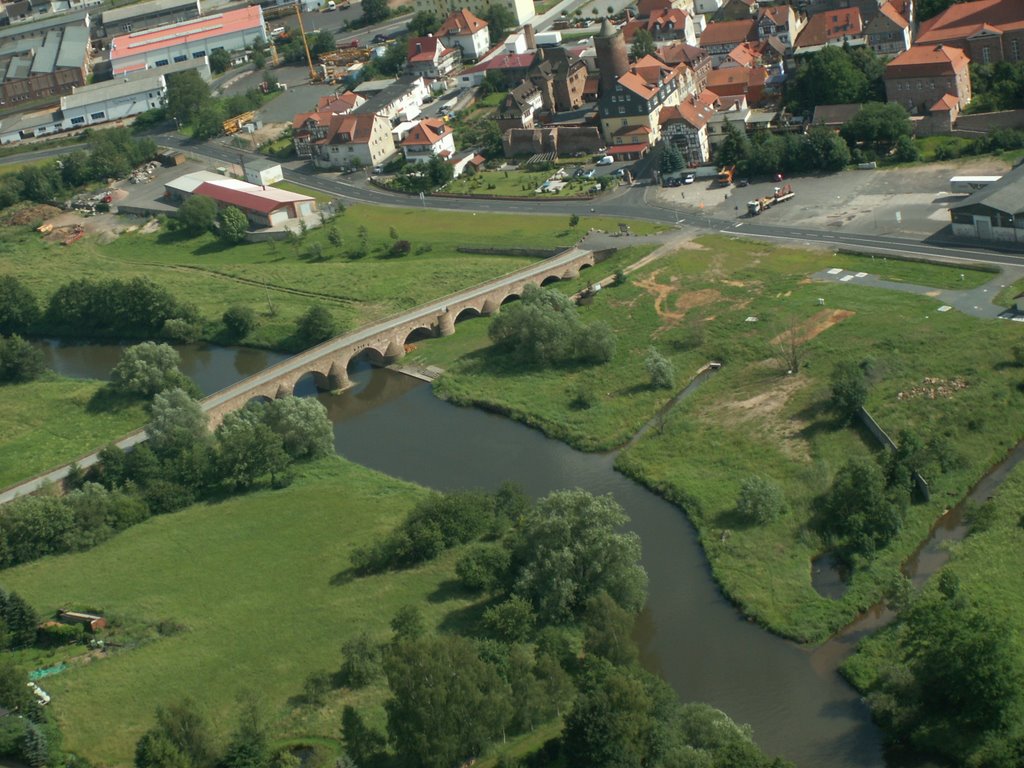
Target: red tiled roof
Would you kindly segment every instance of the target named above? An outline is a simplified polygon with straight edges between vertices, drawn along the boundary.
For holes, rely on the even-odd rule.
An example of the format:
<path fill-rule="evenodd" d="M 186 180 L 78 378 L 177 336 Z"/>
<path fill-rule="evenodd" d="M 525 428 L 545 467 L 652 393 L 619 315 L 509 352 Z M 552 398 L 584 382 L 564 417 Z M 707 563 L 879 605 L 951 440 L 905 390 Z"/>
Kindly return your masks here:
<path fill-rule="evenodd" d="M 951 111 L 955 109 L 960 105 L 958 99 L 953 95 L 947 93 L 936 102 L 929 110 L 930 112 Z"/>
<path fill-rule="evenodd" d="M 410 63 L 419 62 L 433 62 L 436 58 L 441 56 L 450 49 L 445 48 L 443 42 L 437 38 L 432 36 L 426 36 L 424 37 L 416 37 L 410 38 L 407 44 L 407 58 Z"/>
<path fill-rule="evenodd" d="M 647 20 L 646 25 L 647 30 L 652 32 L 661 30 L 670 26 L 675 29 L 685 29 L 686 22 L 689 16 L 688 12 L 675 8 L 666 8 L 652 14 Z"/>
<path fill-rule="evenodd" d="M 637 6 L 638 16 L 641 18 L 647 18 L 653 15 L 660 10 L 672 7 L 672 0 L 639 0 Z"/>
<path fill-rule="evenodd" d="M 790 6 L 786 5 L 772 6 L 759 9 L 759 19 L 766 16 L 770 18 L 773 23 L 777 26 L 788 26 Z"/>
<path fill-rule="evenodd" d="M 682 121 L 694 128 L 698 129 L 706 124 L 708 120 L 714 113 L 714 109 L 698 100 L 695 105 L 694 100 L 687 99 L 676 106 L 663 108 L 659 117 L 659 124 L 664 125 L 675 122 Z"/>
<path fill-rule="evenodd" d="M 961 72 L 969 66 L 969 59 L 960 48 L 941 44 L 936 46 L 926 45 L 914 45 L 907 51 L 900 54 L 885 66 L 884 78 L 903 78 L 941 76 Z"/>
<path fill-rule="evenodd" d="M 379 116 L 375 114 L 351 114 L 347 115 L 333 115 L 330 124 L 324 139 L 319 143 L 328 144 L 366 144 L 370 140 L 375 122 Z"/>
<path fill-rule="evenodd" d="M 704 30 L 699 41 L 702 48 L 711 45 L 724 45 L 730 43 L 736 44 L 758 38 L 755 19 L 709 23 Z"/>
<path fill-rule="evenodd" d="M 898 12 L 891 2 L 885 2 L 879 9 L 880 15 L 884 16 L 895 24 L 901 29 L 904 29 L 909 26 L 909 22 Z"/>
<path fill-rule="evenodd" d="M 753 65 L 760 55 L 758 50 L 751 43 L 743 43 L 734 47 L 727 57 L 742 67 L 748 67 Z"/>
<path fill-rule="evenodd" d="M 621 128 L 614 133 L 615 136 L 645 136 L 650 135 L 651 131 L 647 126 L 634 125 L 632 126 L 626 126 Z"/>
<path fill-rule="evenodd" d="M 675 64 L 684 63 L 691 66 L 695 63 L 709 58 L 707 53 L 701 48 L 687 44 L 683 42 L 675 42 L 670 44 L 659 46 L 657 52 L 657 57 L 669 64 Z"/>
<path fill-rule="evenodd" d="M 478 64 L 467 70 L 464 70 L 463 74 L 483 72 L 492 70 L 509 69 L 527 69 L 532 65 L 535 58 L 535 53 L 527 53 L 517 54 L 509 53 L 507 54 L 500 54 Z"/>
<path fill-rule="evenodd" d="M 963 40 L 981 30 L 985 24 L 1005 32 L 1024 29 L 1024 4 L 1019 0 L 976 0 L 952 5 L 947 10 L 921 24 L 914 44 L 928 44 L 942 42 Z"/>
<path fill-rule="evenodd" d="M 618 83 L 629 90 L 645 99 L 651 99 L 656 93 L 656 89 L 651 88 L 645 81 L 645 80 L 634 72 L 630 71 L 625 73 L 618 79 Z"/>
<path fill-rule="evenodd" d="M 750 88 L 762 85 L 767 79 L 768 73 L 764 66 L 748 68 L 736 67 L 713 70 L 708 77 L 707 89 L 721 96 L 737 95 L 747 92 Z"/>
<path fill-rule="evenodd" d="M 614 155 L 637 153 L 645 153 L 650 149 L 650 145 L 645 142 L 643 143 L 635 143 L 629 144 L 613 145 L 607 148 L 607 154 Z"/>
<path fill-rule="evenodd" d="M 176 24 L 159 26 L 151 29 L 114 37 L 110 44 L 110 58 L 112 62 L 120 59 L 162 49 L 180 41 L 194 42 L 248 30 L 258 30 L 263 28 L 263 18 L 260 6 L 255 5 L 227 11 Z"/>
<path fill-rule="evenodd" d="M 443 120 L 433 118 L 423 119 L 413 127 L 402 142 L 402 146 L 431 146 L 437 143 L 453 131 Z"/>
<path fill-rule="evenodd" d="M 796 47 L 807 47 L 824 45 L 829 42 L 847 37 L 861 34 L 863 26 L 859 8 L 854 7 L 827 11 L 822 11 L 811 16 L 797 40 Z"/>
<path fill-rule="evenodd" d="M 585 82 L 583 93 L 586 95 L 597 95 L 599 91 L 600 78 L 595 75 L 589 75 Z"/>
<path fill-rule="evenodd" d="M 312 197 L 273 188 L 266 189 L 255 185 L 236 182 L 230 186 L 220 182 L 202 182 L 195 190 L 193 194 L 213 199 L 226 205 L 233 205 L 241 209 L 266 214 L 295 202 L 312 201 Z"/>
<path fill-rule="evenodd" d="M 436 34 L 437 37 L 452 35 L 469 35 L 487 27 L 488 23 L 476 16 L 466 8 L 450 13 Z"/>

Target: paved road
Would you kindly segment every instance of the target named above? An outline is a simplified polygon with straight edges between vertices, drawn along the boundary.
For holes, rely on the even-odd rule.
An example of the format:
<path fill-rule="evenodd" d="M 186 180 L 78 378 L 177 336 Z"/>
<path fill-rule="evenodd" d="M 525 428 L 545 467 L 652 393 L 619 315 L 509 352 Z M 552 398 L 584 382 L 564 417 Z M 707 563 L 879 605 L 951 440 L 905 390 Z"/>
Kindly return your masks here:
<path fill-rule="evenodd" d="M 77 144 L 17 153 L 4 157 L 0 158 L 0 166 L 27 162 L 44 159 L 51 157 L 56 157 L 79 150 L 87 149 L 87 143 Z"/>

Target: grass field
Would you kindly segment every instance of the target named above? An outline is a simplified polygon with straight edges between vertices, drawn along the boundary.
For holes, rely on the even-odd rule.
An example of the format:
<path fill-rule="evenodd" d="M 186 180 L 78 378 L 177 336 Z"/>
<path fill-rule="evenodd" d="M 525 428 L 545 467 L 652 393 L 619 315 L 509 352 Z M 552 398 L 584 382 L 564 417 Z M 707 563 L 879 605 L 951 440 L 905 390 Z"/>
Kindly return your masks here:
<path fill-rule="evenodd" d="M 24 384 L 9 384 L 0 386 L 0 489 L 86 453 L 145 424 L 146 416 L 140 405 L 113 412 L 90 412 L 87 408 L 90 398 L 102 386 L 102 382 L 66 379 L 49 374 L 44 379 Z"/>
<path fill-rule="evenodd" d="M 879 257 L 873 258 L 867 255 L 844 252 L 839 252 L 829 261 L 833 266 L 851 270 L 864 271 L 889 281 L 910 283 L 944 289 L 971 289 L 981 286 L 993 279 L 998 273 L 998 269 L 969 268 L 940 265 L 923 262 Z"/>
<path fill-rule="evenodd" d="M 1012 324 L 971 319 L 955 312 L 936 314 L 937 300 L 864 287 L 809 282 L 806 276 L 836 263 L 834 256 L 723 238 L 702 238 L 697 247 L 664 256 L 630 276 L 628 284 L 601 291 L 591 306 L 581 309 L 584 320 L 609 322 L 619 342 L 615 360 L 598 368 L 523 371 L 510 366 L 488 349 L 485 319 L 462 323 L 454 336 L 421 344 L 413 356 L 449 369 L 436 386 L 439 394 L 500 410 L 584 449 L 599 450 L 623 444 L 674 393 L 649 388 L 642 359 L 652 345 L 673 362 L 679 389 L 708 360 L 724 361 L 724 369 L 619 457 L 620 466 L 670 498 L 697 500 L 686 509 L 699 531 L 717 579 L 746 612 L 777 632 L 803 640 L 820 640 L 871 603 L 944 507 L 957 501 L 980 474 L 1024 434 L 1024 395 L 1017 389 L 1024 373 L 1008 363 L 1020 332 Z M 964 468 L 930 477 L 933 502 L 912 507 L 902 534 L 867 567 L 857 572 L 843 600 L 822 599 L 810 586 L 811 561 L 824 547 L 808 526 L 813 499 L 827 488 L 835 471 L 848 457 L 877 450 L 859 430 L 838 427 L 827 408 L 828 374 L 840 359 L 870 360 L 874 383 L 867 406 L 892 436 L 907 427 L 923 440 L 943 435 L 963 458 Z M 747 527 L 731 513 L 741 478 L 754 473 L 768 474 L 783 486 L 793 513 L 766 527 Z M 791 327 L 798 330 L 805 362 L 797 375 L 786 375 L 771 341 Z M 902 279 L 943 284 L 959 269 L 899 263 Z M 966 388 L 931 400 L 924 378 L 966 381 Z M 573 408 L 574 393 L 582 387 L 596 391 L 596 404 L 586 409 Z"/>
<path fill-rule="evenodd" d="M 558 193 L 542 193 L 537 191 L 544 182 L 553 175 L 554 171 L 505 171 L 495 170 L 480 172 L 472 176 L 463 176 L 449 183 L 445 188 L 445 192 L 464 194 L 493 195 L 520 197 L 553 197 L 584 194 L 595 184 L 595 180 L 587 179 L 570 179 L 565 187 Z"/>
<path fill-rule="evenodd" d="M 301 194 L 307 195 L 314 198 L 320 205 L 329 202 L 333 199 L 329 194 L 303 185 L 288 181 L 282 181 L 272 185 L 276 188 Z"/>
<path fill-rule="evenodd" d="M 309 231 L 301 243 L 267 243 L 224 246 L 211 234 L 189 239 L 173 233 L 127 234 L 107 244 L 89 236 L 68 249 L 43 240 L 28 228 L 8 227 L 0 241 L 0 274 L 16 274 L 43 300 L 72 276 L 98 278 L 145 276 L 165 286 L 180 298 L 197 304 L 203 317 L 211 323 L 205 338 L 218 339 L 220 317 L 228 306 L 238 303 L 252 307 L 259 316 L 259 327 L 243 341 L 250 346 L 293 348 L 294 321 L 314 302 L 326 304 L 342 327 L 353 328 L 530 264 L 533 259 L 514 256 L 460 254 L 455 249 L 462 245 L 492 245 L 504 243 L 533 247 L 569 246 L 589 227 L 615 230 L 616 220 L 585 216 L 576 231 L 569 229 L 567 216 L 515 216 L 495 214 L 463 214 L 353 205 L 332 223 L 343 240 L 341 247 L 331 246 L 322 227 Z M 392 232 L 412 243 L 413 253 L 401 259 L 379 258 L 390 244 Z M 358 248 L 360 228 L 365 226 L 369 256 L 356 260 L 348 255 Z M 656 226 L 640 222 L 632 226 L 637 233 L 653 231 Z M 319 244 L 322 256 L 314 259 L 308 249 Z"/>
<path fill-rule="evenodd" d="M 416 604 L 431 625 L 470 604 L 451 584 L 455 551 L 417 569 L 352 580 L 338 576 L 348 568 L 348 552 L 390 528 L 425 491 L 335 458 L 307 466 L 291 488 L 243 495 L 218 504 L 201 504 L 172 515 L 154 518 L 85 553 L 45 559 L 4 573 L 4 587 L 24 595 L 44 615 L 63 605 L 93 606 L 119 618 L 129 629 L 168 620 L 188 627 L 183 633 L 156 639 L 47 679 L 46 689 L 53 697 L 51 708 L 61 725 L 66 747 L 101 765 L 130 765 L 136 739 L 152 722 L 156 706 L 190 695 L 210 716 L 216 734 L 229 734 L 243 693 L 256 693 L 274 725 L 274 736 L 338 738 L 341 706 L 352 702 L 377 723 L 383 723 L 384 680 L 356 692 L 336 688 L 321 707 L 302 703 L 303 681 L 314 672 L 337 673 L 341 664 L 341 644 L 363 630 L 381 641 L 390 636 L 389 621 L 401 605 Z"/>

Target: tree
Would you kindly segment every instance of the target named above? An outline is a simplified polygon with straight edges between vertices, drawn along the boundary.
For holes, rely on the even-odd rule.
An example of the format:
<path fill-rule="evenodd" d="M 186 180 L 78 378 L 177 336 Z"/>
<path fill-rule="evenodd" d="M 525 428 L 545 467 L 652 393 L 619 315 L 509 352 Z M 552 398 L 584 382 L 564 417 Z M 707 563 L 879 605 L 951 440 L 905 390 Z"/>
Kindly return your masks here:
<path fill-rule="evenodd" d="M 10 654 L 3 654 L 0 658 L 0 706 L 13 712 L 32 713 L 38 706 L 27 684 L 29 679 L 27 671 L 19 666 Z"/>
<path fill-rule="evenodd" d="M 595 655 L 605 659 L 617 666 L 627 666 L 637 662 L 637 648 L 631 636 L 636 622 L 634 614 L 621 607 L 605 591 L 600 591 L 588 600 L 584 617 L 584 634 L 583 649 L 589 655 Z"/>
<path fill-rule="evenodd" d="M 232 244 L 238 243 L 245 239 L 248 230 L 249 224 L 247 217 L 240 209 L 234 206 L 229 206 L 220 213 L 220 219 L 219 236 L 225 242 Z"/>
<path fill-rule="evenodd" d="M 490 34 L 492 40 L 500 40 L 511 29 L 515 27 L 517 23 L 516 19 L 511 12 L 505 5 L 494 3 L 489 6 L 488 11 L 482 16 L 488 23 Z"/>
<path fill-rule="evenodd" d="M 217 101 L 210 101 L 201 105 L 190 121 L 193 129 L 193 137 L 198 140 L 210 139 L 224 132 L 223 124 L 227 116 L 221 103 Z"/>
<path fill-rule="evenodd" d="M 577 228 L 580 222 L 580 217 L 575 213 L 570 215 L 569 222 L 569 227 L 574 230 Z"/>
<path fill-rule="evenodd" d="M 344 643 L 342 647 L 343 661 L 341 670 L 346 685 L 352 688 L 361 688 L 367 685 L 382 673 L 381 658 L 381 649 L 379 645 L 373 642 L 366 632 L 362 632 Z"/>
<path fill-rule="evenodd" d="M 237 340 L 242 339 L 255 329 L 257 322 L 255 313 L 251 308 L 241 305 L 231 305 L 224 313 L 222 317 L 222 321 L 231 337 Z"/>
<path fill-rule="evenodd" d="M 217 215 L 217 203 L 211 198 L 198 195 L 192 195 L 179 207 L 177 220 L 183 230 L 191 236 L 196 236 L 210 230 Z"/>
<path fill-rule="evenodd" d="M 325 341 L 336 334 L 336 325 L 333 317 L 328 309 L 319 304 L 314 304 L 297 320 L 296 335 L 301 344 L 308 346 L 312 346 Z"/>
<path fill-rule="evenodd" d="M 224 72 L 229 68 L 231 61 L 230 53 L 225 48 L 218 48 L 211 52 L 209 58 L 209 63 L 212 73 L 219 74 Z"/>
<path fill-rule="evenodd" d="M 384 666 L 392 696 L 385 704 L 389 731 L 401 764 L 426 768 L 447 768 L 479 755 L 486 744 L 500 734 L 510 714 L 508 689 L 493 667 L 480 659 L 470 641 L 458 636 L 445 635 L 398 641 L 386 654 Z"/>
<path fill-rule="evenodd" d="M 761 524 L 770 522 L 787 513 L 785 499 L 780 488 L 770 480 L 759 475 L 751 475 L 742 480 L 739 494 L 737 498 L 736 507 L 738 513 L 750 521 Z"/>
<path fill-rule="evenodd" d="M 823 504 L 825 515 L 824 527 L 826 532 L 839 539 L 850 552 L 867 555 L 884 546 L 894 537 L 901 527 L 903 508 L 899 500 L 887 496 L 885 478 L 877 463 L 867 458 L 849 459 L 837 473 Z"/>
<path fill-rule="evenodd" d="M 862 367 L 853 360 L 842 360 L 835 365 L 830 375 L 830 404 L 840 418 L 847 422 L 855 418 L 866 402 L 868 393 L 867 381 Z"/>
<path fill-rule="evenodd" d="M 685 159 L 681 151 L 670 141 L 665 140 L 660 163 L 660 169 L 663 174 L 669 174 L 674 173 L 682 169 L 685 165 Z"/>
<path fill-rule="evenodd" d="M 814 126 L 809 129 L 801 148 L 803 154 L 802 163 L 805 168 L 816 168 L 824 171 L 833 172 L 843 170 L 851 161 L 851 155 L 849 147 L 842 137 L 832 130 L 824 126 Z"/>
<path fill-rule="evenodd" d="M 651 388 L 670 389 L 674 386 L 674 369 L 670 361 L 654 348 L 650 346 L 644 361 L 644 365 L 650 379 Z"/>
<path fill-rule="evenodd" d="M 259 706 L 255 701 L 249 701 L 243 706 L 236 729 L 233 733 L 223 756 L 219 763 L 219 768 L 266 768 L 270 755 L 267 731 Z"/>
<path fill-rule="evenodd" d="M 42 165 L 26 165 L 18 171 L 17 176 L 21 184 L 23 197 L 34 202 L 45 203 L 53 202 L 62 191 L 62 181 L 60 172 L 55 163 L 46 163 Z"/>
<path fill-rule="evenodd" d="M 210 102 L 211 98 L 209 86 L 200 76 L 197 70 L 186 70 L 168 76 L 166 101 L 168 113 L 173 117 L 178 119 L 182 125 L 188 124 L 193 116 L 198 114 L 200 107 Z"/>
<path fill-rule="evenodd" d="M 34 294 L 16 277 L 12 275 L 0 276 L 0 335 L 26 334 L 41 317 L 40 307 Z"/>
<path fill-rule="evenodd" d="M 363 21 L 368 25 L 376 24 L 388 18 L 390 14 L 390 10 L 388 5 L 387 0 L 364 0 L 362 4 Z"/>
<path fill-rule="evenodd" d="M 292 461 L 284 449 L 282 438 L 263 422 L 248 420 L 237 411 L 227 415 L 216 431 L 219 450 L 218 462 L 220 478 L 229 486 L 236 489 L 252 487 L 259 478 L 269 474 L 273 482 L 276 477 L 286 470 Z"/>
<path fill-rule="evenodd" d="M 89 152 L 78 150 L 62 157 L 61 177 L 65 187 L 76 188 L 83 185 L 94 178 Z"/>
<path fill-rule="evenodd" d="M 207 438 L 207 417 L 199 403 L 192 399 L 183 389 L 172 389 L 155 394 L 151 411 L 151 420 L 147 428 L 149 446 L 158 457 L 180 455 Z"/>
<path fill-rule="evenodd" d="M 147 398 L 169 389 L 176 388 L 187 390 L 192 384 L 179 369 L 181 359 L 177 351 L 166 343 L 144 342 L 127 348 L 112 371 L 110 385 L 115 391 Z"/>
<path fill-rule="evenodd" d="M 532 636 L 536 626 L 536 616 L 530 603 L 519 596 L 514 595 L 504 602 L 486 609 L 483 616 L 483 622 L 488 631 L 499 640 L 509 643 L 522 643 L 528 641 Z"/>
<path fill-rule="evenodd" d="M 654 54 L 656 49 L 654 43 L 653 36 L 646 30 L 640 27 L 634 35 L 630 51 L 631 58 L 636 61 L 646 56 Z"/>
<path fill-rule="evenodd" d="M 328 417 L 326 407 L 315 398 L 302 398 L 289 396 L 276 399 L 264 406 L 263 417 L 272 430 L 281 437 L 285 452 L 294 460 L 311 460 L 330 455 L 334 450 L 334 437 L 333 426 Z"/>
<path fill-rule="evenodd" d="M 413 36 L 422 37 L 435 32 L 440 25 L 437 16 L 433 13 L 429 11 L 419 11 L 410 20 L 408 24 L 408 30 Z"/>
<path fill-rule="evenodd" d="M 10 645 L 15 648 L 30 646 L 35 643 L 39 621 L 39 616 L 29 603 L 14 591 L 3 596 L 2 615 L 4 625 L 8 633 Z"/>
<path fill-rule="evenodd" d="M 413 605 L 407 605 L 400 607 L 389 624 L 395 636 L 395 641 L 406 640 L 414 640 L 423 636 L 426 631 L 425 622 L 419 609 Z"/>
<path fill-rule="evenodd" d="M 718 163 L 723 166 L 732 165 L 743 166 L 747 161 L 751 153 L 750 142 L 745 133 L 735 126 L 729 120 L 725 120 L 722 129 L 725 135 L 716 153 Z"/>
<path fill-rule="evenodd" d="M 383 734 L 367 725 L 360 714 L 350 705 L 346 705 L 343 710 L 342 717 L 342 732 L 345 743 L 345 750 L 348 756 L 359 766 L 366 766 L 374 764 L 386 747 L 386 738 Z"/>
<path fill-rule="evenodd" d="M 540 501 L 521 521 L 512 543 L 513 565 L 517 574 L 513 591 L 531 601 L 541 622 L 566 622 L 580 614 L 592 596 L 603 590 L 627 611 L 639 611 L 646 596 L 647 575 L 640 563 L 640 543 L 636 533 L 619 533 L 618 529 L 629 519 L 611 496 L 594 496 L 580 489 L 552 493 Z"/>
<path fill-rule="evenodd" d="M 468 589 L 476 591 L 493 592 L 505 585 L 507 581 L 510 562 L 510 554 L 507 548 L 499 544 L 489 543 L 479 543 L 470 546 L 456 564 L 456 574 L 461 584 Z"/>
<path fill-rule="evenodd" d="M 845 123 L 840 130 L 842 137 L 852 146 L 859 144 L 869 145 L 879 152 L 887 153 L 897 144 L 901 137 L 910 137 L 912 130 L 908 113 L 901 104 L 893 103 L 868 103 L 852 118 Z"/>
<path fill-rule="evenodd" d="M 29 342 L 16 335 L 12 335 L 7 338 L 0 337 L 0 383 L 7 382 L 25 382 L 38 378 L 46 369 L 43 352 Z"/>
<path fill-rule="evenodd" d="M 797 75 L 791 101 L 796 109 L 802 112 L 810 113 L 817 105 L 859 103 L 865 99 L 868 87 L 867 77 L 854 63 L 848 52 L 839 46 L 826 46 L 806 58 Z"/>
<path fill-rule="evenodd" d="M 912 138 L 906 134 L 897 139 L 893 153 L 893 159 L 899 162 L 915 162 L 920 159 L 921 153 L 915 145 Z"/>
<path fill-rule="evenodd" d="M 188 699 L 157 710 L 157 724 L 145 733 L 138 743 L 135 758 L 136 768 L 208 768 L 214 764 L 215 752 L 209 726 L 193 701 Z"/>
<path fill-rule="evenodd" d="M 440 157 L 435 156 L 430 159 L 426 165 L 426 174 L 430 182 L 432 188 L 436 189 L 442 187 L 450 182 L 454 176 L 454 169 L 452 165 Z"/>

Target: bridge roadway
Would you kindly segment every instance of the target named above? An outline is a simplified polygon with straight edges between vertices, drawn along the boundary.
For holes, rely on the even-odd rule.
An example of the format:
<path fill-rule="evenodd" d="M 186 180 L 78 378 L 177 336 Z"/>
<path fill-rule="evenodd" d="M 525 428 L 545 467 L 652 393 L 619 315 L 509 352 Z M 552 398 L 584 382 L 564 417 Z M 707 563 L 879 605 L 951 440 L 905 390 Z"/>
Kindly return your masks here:
<path fill-rule="evenodd" d="M 497 313 L 503 302 L 514 296 L 518 297 L 528 284 L 540 285 L 551 280 L 570 279 L 577 276 L 580 270 L 591 266 L 605 254 L 572 247 L 560 253 L 501 277 L 436 300 L 317 345 L 204 398 L 200 404 L 209 417 L 211 429 L 215 428 L 227 413 L 243 407 L 254 398 L 273 398 L 291 394 L 299 379 L 311 372 L 316 376 L 318 388 L 342 389 L 350 385 L 346 368 L 352 359 L 367 350 L 375 350 L 379 361 L 392 361 L 404 355 L 404 343 L 410 333 L 422 328 L 435 335 L 448 335 L 455 332 L 455 321 L 469 310 L 473 315 Z M 46 485 L 60 483 L 66 478 L 72 465 L 87 469 L 98 462 L 98 449 L 72 462 L 0 491 L 0 505 L 19 496 L 36 492 Z M 145 429 L 139 429 L 114 442 L 119 448 L 128 449 L 146 440 Z"/>

